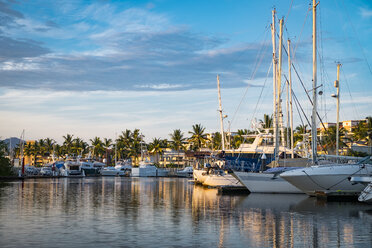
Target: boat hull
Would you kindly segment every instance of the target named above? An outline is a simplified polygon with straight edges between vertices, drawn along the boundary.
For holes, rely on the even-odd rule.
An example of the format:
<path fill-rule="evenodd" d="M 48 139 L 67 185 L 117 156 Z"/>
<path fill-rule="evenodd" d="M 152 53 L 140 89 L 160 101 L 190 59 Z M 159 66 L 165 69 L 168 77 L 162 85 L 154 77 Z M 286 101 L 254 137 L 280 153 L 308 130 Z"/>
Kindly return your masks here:
<path fill-rule="evenodd" d="M 262 173 L 246 172 L 240 172 L 236 171 L 235 174 L 239 179 L 242 184 L 252 193 L 286 193 L 284 194 L 293 193 L 303 193 L 302 191 L 289 183 L 282 178 L 278 175 Z"/>
<path fill-rule="evenodd" d="M 284 172 L 280 176 L 290 183 L 298 188 L 310 196 L 317 196 L 321 195 L 328 196 L 357 196 L 362 191 L 365 186 L 361 184 L 350 181 L 351 176 L 369 176 L 372 172 L 372 165 L 366 165 L 362 166 L 358 165 L 330 165 L 328 166 L 312 166 L 307 168 Z"/>
<path fill-rule="evenodd" d="M 206 178 L 207 178 L 206 173 L 207 172 L 203 169 L 194 169 L 193 172 L 193 177 L 195 181 L 195 182 L 203 184 Z"/>
<path fill-rule="evenodd" d="M 204 186 L 215 187 L 241 187 L 243 186 L 236 178 L 229 174 L 225 174 L 225 175 L 207 175 L 203 183 Z"/>
<path fill-rule="evenodd" d="M 124 171 L 116 170 L 101 170 L 101 175 L 104 176 L 124 176 L 125 174 L 125 172 Z"/>

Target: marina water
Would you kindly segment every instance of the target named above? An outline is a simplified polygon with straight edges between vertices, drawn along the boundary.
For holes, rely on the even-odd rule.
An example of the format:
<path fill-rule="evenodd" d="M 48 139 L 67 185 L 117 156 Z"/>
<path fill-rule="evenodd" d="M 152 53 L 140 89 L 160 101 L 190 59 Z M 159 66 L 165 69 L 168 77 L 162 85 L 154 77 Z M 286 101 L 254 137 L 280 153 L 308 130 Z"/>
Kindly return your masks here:
<path fill-rule="evenodd" d="M 0 247 L 219 247 L 372 247 L 372 206 L 356 202 L 330 202 L 322 201 L 301 194 L 287 195 L 256 194 L 244 195 L 219 194 L 216 189 L 209 189 L 194 185 L 186 179 L 172 178 L 135 178 L 103 177 L 99 178 L 87 178 L 33 179 L 0 184 Z"/>

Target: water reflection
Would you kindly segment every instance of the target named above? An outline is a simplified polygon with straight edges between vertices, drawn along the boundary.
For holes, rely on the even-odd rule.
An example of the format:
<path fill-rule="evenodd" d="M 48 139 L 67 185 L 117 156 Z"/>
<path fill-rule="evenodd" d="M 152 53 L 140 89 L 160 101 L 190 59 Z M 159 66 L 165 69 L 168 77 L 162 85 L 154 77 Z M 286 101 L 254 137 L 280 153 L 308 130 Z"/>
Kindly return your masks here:
<path fill-rule="evenodd" d="M 69 179 L 59 179 L 31 180 L 9 183 L 0 185 L 0 247 L 63 247 L 67 246 L 78 247 L 100 247 L 105 245 L 115 247 L 151 247 L 155 246 L 174 247 L 242 247 L 338 247 L 342 246 L 371 247 L 372 217 L 372 206 L 349 202 L 324 202 L 302 195 L 274 195 L 262 194 L 240 195 L 221 195 L 214 189 L 209 189 L 193 185 L 187 179 L 167 178 L 99 178 Z"/>

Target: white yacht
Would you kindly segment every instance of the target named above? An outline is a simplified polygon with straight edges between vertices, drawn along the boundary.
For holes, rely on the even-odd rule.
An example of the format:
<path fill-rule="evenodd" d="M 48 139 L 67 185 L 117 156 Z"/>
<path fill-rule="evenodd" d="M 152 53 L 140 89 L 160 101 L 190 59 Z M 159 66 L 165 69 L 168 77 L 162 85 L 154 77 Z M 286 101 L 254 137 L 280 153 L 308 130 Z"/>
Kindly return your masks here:
<path fill-rule="evenodd" d="M 65 161 L 63 165 L 60 169 L 60 173 L 62 176 L 71 177 L 83 177 L 85 176 L 84 171 L 81 170 L 80 165 L 81 167 L 80 161 L 74 159 L 70 159 L 66 161 Z"/>
<path fill-rule="evenodd" d="M 138 167 L 133 167 L 131 172 L 131 176 L 136 177 L 163 177 L 168 175 L 168 171 L 163 169 L 159 169 L 151 162 L 147 160 L 140 162 Z"/>
<path fill-rule="evenodd" d="M 191 178 L 193 177 L 193 167 L 189 166 L 190 167 L 186 167 L 182 170 L 177 171 L 176 174 L 178 177 L 182 177 Z"/>
<path fill-rule="evenodd" d="M 305 168 L 283 172 L 280 176 L 293 185 L 301 190 L 305 193 L 311 196 L 323 195 L 326 196 L 350 196 L 357 195 L 366 187 L 362 184 L 353 182 L 349 179 L 354 176 L 360 177 L 371 176 L 372 174 L 372 164 L 371 157 L 368 157 L 356 164 L 339 164 L 337 163 L 325 165 L 316 165 Z"/>
<path fill-rule="evenodd" d="M 100 170 L 103 168 L 104 164 L 100 162 L 96 161 L 94 161 L 89 159 L 87 160 L 80 160 L 80 169 L 85 172 L 83 173 L 87 176 L 97 176 L 100 174 Z"/>
<path fill-rule="evenodd" d="M 100 172 L 102 176 L 122 176 L 129 175 L 132 169 L 132 167 L 130 163 L 125 161 L 124 162 L 120 161 L 118 162 L 117 162 L 115 167 L 107 167 L 103 168 Z"/>

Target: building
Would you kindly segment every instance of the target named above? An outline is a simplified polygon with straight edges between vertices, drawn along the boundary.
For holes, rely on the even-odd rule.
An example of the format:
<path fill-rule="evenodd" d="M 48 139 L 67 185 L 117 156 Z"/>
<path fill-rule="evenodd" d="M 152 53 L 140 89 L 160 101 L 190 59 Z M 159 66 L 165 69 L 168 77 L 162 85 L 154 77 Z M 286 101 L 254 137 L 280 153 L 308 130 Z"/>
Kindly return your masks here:
<path fill-rule="evenodd" d="M 351 129 L 355 127 L 361 122 L 366 120 L 346 120 L 348 121 L 343 121 L 342 123 L 342 127 L 346 130 L 350 132 L 353 130 Z"/>

